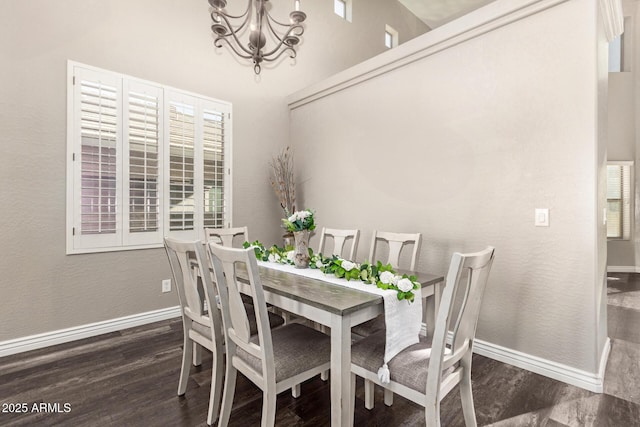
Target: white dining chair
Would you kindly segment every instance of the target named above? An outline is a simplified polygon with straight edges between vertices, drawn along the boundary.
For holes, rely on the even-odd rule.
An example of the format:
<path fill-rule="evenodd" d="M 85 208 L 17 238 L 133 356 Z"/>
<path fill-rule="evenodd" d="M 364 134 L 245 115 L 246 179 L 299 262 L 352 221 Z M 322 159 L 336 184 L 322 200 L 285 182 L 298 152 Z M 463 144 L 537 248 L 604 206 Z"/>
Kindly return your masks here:
<path fill-rule="evenodd" d="M 389 264 L 396 269 L 401 268 L 400 263 L 405 260 L 401 256 L 402 251 L 405 246 L 412 245 L 413 249 L 408 264 L 403 266 L 406 269 L 413 271 L 415 270 L 421 246 L 421 233 L 399 233 L 373 230 L 369 256 L 369 262 L 375 262 L 380 261 L 385 264 Z M 385 319 L 384 315 L 380 315 L 373 319 L 353 327 L 352 332 L 357 337 L 366 337 L 381 331 L 385 331 Z M 365 407 L 371 410 L 374 406 L 374 383 L 365 379 Z M 387 255 L 386 259 L 376 259 L 376 253 L 380 253 L 381 246 L 386 246 L 387 251 Z M 385 404 L 392 405 L 393 401 L 393 393 L 385 389 Z"/>
<path fill-rule="evenodd" d="M 325 252 L 325 246 L 327 242 L 327 237 L 332 238 L 333 240 L 333 249 L 330 254 L 352 261 L 355 261 L 359 239 L 360 230 L 356 229 L 351 230 L 343 229 L 335 229 L 323 227 L 321 232 L 318 252 L 326 256 L 329 254 Z M 345 258 L 344 251 L 347 240 L 351 240 L 351 247 L 346 258 Z"/>
<path fill-rule="evenodd" d="M 217 419 L 222 391 L 222 354 L 224 347 L 224 340 L 222 316 L 217 304 L 217 292 L 211 280 L 210 265 L 205 247 L 201 241 L 185 241 L 165 237 L 165 247 L 179 299 L 183 323 L 184 338 L 182 363 L 177 395 L 181 396 L 185 394 L 190 370 L 190 361 L 195 367 L 201 364 L 201 349 L 205 348 L 213 353 L 211 389 L 207 423 L 211 425 Z M 257 325 L 253 305 L 244 303 L 248 316 L 250 333 L 254 336 L 257 332 Z M 269 324 L 272 329 L 285 323 L 281 317 L 269 312 Z M 293 394 L 299 393 L 299 385 L 291 388 Z"/>
<path fill-rule="evenodd" d="M 390 264 L 395 269 L 400 268 L 402 248 L 406 245 L 413 245 L 413 249 L 409 261 L 408 265 L 404 265 L 405 269 L 415 271 L 417 260 L 421 246 L 421 233 L 399 233 L 379 231 L 374 230 L 368 260 L 372 262 L 380 261 L 384 264 Z M 384 316 L 380 315 L 374 319 L 352 327 L 352 332 L 358 336 L 363 337 L 367 336 L 384 329 L 385 325 Z M 384 243 L 388 248 L 386 259 L 376 259 L 376 253 L 379 252 L 379 245 Z"/>
<path fill-rule="evenodd" d="M 226 371 L 219 425 L 228 426 L 235 390 L 237 372 L 239 371 L 260 388 L 263 392 L 262 426 L 273 426 L 275 422 L 276 402 L 277 394 L 329 369 L 331 350 L 330 338 L 322 333 L 298 323 L 291 323 L 273 330 L 268 327 L 267 306 L 255 256 L 253 249 L 241 249 L 229 248 L 210 242 L 208 246 L 220 298 L 226 343 Z M 236 273 L 237 264 L 245 265 L 248 278 L 247 282 L 253 299 L 258 327 L 258 334 L 252 337 L 249 332 L 247 316 L 240 294 L 240 285 Z"/>
<path fill-rule="evenodd" d="M 489 247 L 480 252 L 467 254 L 453 253 L 441 302 L 439 308 L 433 336 L 422 338 L 420 343 L 408 347 L 393 358 L 388 364 L 391 382 L 383 384 L 378 377 L 378 369 L 384 364 L 385 332 L 379 332 L 357 342 L 352 346 L 351 381 L 351 404 L 350 413 L 354 414 L 356 375 L 392 391 L 425 408 L 426 427 L 440 427 L 440 401 L 459 384 L 463 411 L 466 427 L 473 427 L 477 426 L 473 402 L 471 376 L 472 355 L 477 323 L 483 295 L 494 258 L 494 247 Z"/>
<path fill-rule="evenodd" d="M 391 264 L 393 268 L 404 268 L 410 270 L 415 270 L 421 246 L 421 233 L 400 233 L 380 231 L 373 230 L 369 256 L 369 262 L 377 262 L 376 254 L 380 249 L 380 244 L 386 243 L 388 250 L 386 261 L 380 259 L 381 262 Z M 400 266 L 401 258 L 401 253 L 404 246 L 413 244 L 413 250 L 409 259 L 409 264 L 402 267 Z"/>
<path fill-rule="evenodd" d="M 238 245 L 234 246 L 234 242 L 238 242 L 238 236 L 241 236 L 242 243 L 249 242 L 248 231 L 247 225 L 242 227 L 220 228 L 205 228 L 205 242 L 213 242 L 226 247 L 242 247 Z M 294 320 L 295 317 L 283 310 L 273 307 L 269 307 L 269 310 L 275 315 L 282 317 L 284 323 L 288 323 Z M 252 299 L 248 296 L 243 294 L 242 296 L 243 300 L 246 304 L 252 304 Z M 292 389 L 293 396 L 298 398 L 298 387 Z"/>
<path fill-rule="evenodd" d="M 213 353 L 211 387 L 207 422 L 210 426 L 217 419 L 219 411 L 223 376 L 222 362 L 224 341 L 222 330 L 222 317 L 216 305 L 216 292 L 211 281 L 210 274 L 200 274 L 209 271 L 209 266 L 204 246 L 201 241 L 181 241 L 170 238 L 164 238 L 165 247 L 179 299 L 183 325 L 183 345 L 182 362 L 178 387 L 178 395 L 183 396 L 186 392 L 191 363 L 193 359 L 193 350 L 196 344 L 209 350 Z M 198 276 L 202 277 L 202 287 L 204 291 L 204 300 L 198 288 Z M 204 302 L 215 309 L 204 310 Z"/>
<path fill-rule="evenodd" d="M 228 247 L 234 247 L 234 241 L 238 235 L 242 237 L 242 243 L 248 242 L 248 229 L 247 225 L 242 227 L 216 228 L 205 228 L 205 242 L 215 242 Z"/>
<path fill-rule="evenodd" d="M 205 228 L 205 242 L 214 242 L 227 247 L 241 247 L 241 245 L 234 245 L 234 242 L 238 243 L 238 239 L 243 241 L 240 243 L 248 242 L 248 229 L 247 225 L 242 227 L 216 228 Z M 252 304 L 251 298 L 243 294 L 243 301 L 248 304 Z M 241 236 L 241 240 L 237 238 Z M 285 317 L 285 321 L 289 320 Z"/>

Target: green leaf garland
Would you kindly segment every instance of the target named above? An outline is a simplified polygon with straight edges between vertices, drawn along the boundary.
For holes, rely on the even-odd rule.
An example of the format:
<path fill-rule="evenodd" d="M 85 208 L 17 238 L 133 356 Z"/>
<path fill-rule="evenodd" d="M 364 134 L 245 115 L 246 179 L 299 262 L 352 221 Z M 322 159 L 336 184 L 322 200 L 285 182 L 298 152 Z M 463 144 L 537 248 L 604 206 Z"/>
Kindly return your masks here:
<path fill-rule="evenodd" d="M 419 289 L 421 285 L 415 275 L 397 274 L 390 264 L 382 264 L 379 260 L 375 263 L 365 262 L 361 264 L 346 260 L 334 255 L 330 257 L 325 257 L 320 253 L 316 254 L 309 247 L 310 268 L 317 269 L 328 275 L 330 274 L 348 281 L 358 280 L 366 284 L 376 285 L 380 289 L 396 291 L 398 299 L 413 302 L 415 297 L 413 291 Z M 293 247 L 282 248 L 275 245 L 267 248 L 259 240 L 252 243 L 246 242 L 242 245 L 245 249 L 253 246 L 257 260 L 288 265 L 293 265 L 293 259 L 294 251 Z M 400 287 L 411 289 L 404 291 Z"/>

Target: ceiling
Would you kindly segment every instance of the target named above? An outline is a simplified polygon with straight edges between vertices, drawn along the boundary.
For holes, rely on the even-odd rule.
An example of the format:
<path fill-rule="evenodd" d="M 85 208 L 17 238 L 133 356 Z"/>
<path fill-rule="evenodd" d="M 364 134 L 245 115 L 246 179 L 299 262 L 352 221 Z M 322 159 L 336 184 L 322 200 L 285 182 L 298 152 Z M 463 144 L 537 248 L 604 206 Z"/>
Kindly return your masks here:
<path fill-rule="evenodd" d="M 495 0 L 397 0 L 402 4 L 432 29 L 438 27 L 471 11 L 490 3 Z"/>

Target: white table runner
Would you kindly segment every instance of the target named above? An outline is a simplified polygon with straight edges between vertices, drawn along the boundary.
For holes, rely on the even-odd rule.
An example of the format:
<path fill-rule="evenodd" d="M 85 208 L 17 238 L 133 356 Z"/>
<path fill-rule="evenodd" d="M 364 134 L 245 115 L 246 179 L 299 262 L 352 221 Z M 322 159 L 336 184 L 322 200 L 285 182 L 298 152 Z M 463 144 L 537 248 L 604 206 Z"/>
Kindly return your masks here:
<path fill-rule="evenodd" d="M 338 278 L 333 275 L 328 275 L 317 269 L 298 269 L 290 265 L 258 261 L 258 265 L 277 270 L 284 271 L 306 277 L 320 280 L 337 285 L 351 288 L 383 296 L 384 304 L 386 331 L 386 339 L 384 363 L 378 373 L 381 381 L 385 383 L 389 382 L 389 374 L 387 363 L 401 351 L 411 345 L 418 343 L 423 315 L 422 308 L 421 288 L 413 291 L 415 296 L 413 304 L 405 300 L 399 301 L 395 290 L 383 290 L 372 284 L 366 284 L 358 280 L 347 281 L 346 279 Z"/>

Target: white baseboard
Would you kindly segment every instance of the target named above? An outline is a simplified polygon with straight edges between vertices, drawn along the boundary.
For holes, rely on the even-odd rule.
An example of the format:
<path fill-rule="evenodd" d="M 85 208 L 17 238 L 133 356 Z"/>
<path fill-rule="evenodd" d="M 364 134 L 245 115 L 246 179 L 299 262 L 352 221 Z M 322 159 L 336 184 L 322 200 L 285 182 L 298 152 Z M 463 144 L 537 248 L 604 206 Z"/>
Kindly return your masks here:
<path fill-rule="evenodd" d="M 20 338 L 0 342 L 0 357 L 11 355 L 86 338 L 164 320 L 180 316 L 180 307 L 176 306 L 167 308 L 89 324 Z"/>
<path fill-rule="evenodd" d="M 608 358 L 610 354 L 611 346 L 611 341 L 609 337 L 607 337 L 601 356 L 600 361 L 598 373 L 598 377 L 601 381 L 601 387 L 599 393 L 603 392 L 603 385 Z"/>
<path fill-rule="evenodd" d="M 607 268 L 607 272 L 612 273 L 640 273 L 640 267 L 630 266 L 608 266 Z"/>
<path fill-rule="evenodd" d="M 167 308 L 75 327 L 0 342 L 0 357 L 7 356 L 46 347 L 82 339 L 181 316 L 179 306 Z M 474 352 L 483 356 L 524 369 L 563 382 L 598 393 L 603 393 L 603 386 L 604 374 L 610 349 L 610 341 L 608 337 L 600 358 L 599 372 L 595 374 L 497 345 L 477 339 L 474 344 Z M 423 323 L 422 332 L 426 334 L 426 328 Z"/>
<path fill-rule="evenodd" d="M 608 337 L 601 355 L 599 368 L 597 374 L 578 369 L 573 367 L 507 348 L 478 339 L 474 340 L 474 353 L 511 365 L 572 385 L 597 393 L 603 393 L 604 374 L 610 350 L 610 341 Z M 426 334 L 426 327 L 423 322 L 421 333 Z M 449 335 L 449 341 L 453 338 Z"/>
<path fill-rule="evenodd" d="M 545 359 L 476 339 L 474 343 L 474 353 L 536 373 L 553 379 L 597 393 L 603 393 L 604 370 L 610 347 L 610 343 L 608 339 L 600 359 L 600 365 L 598 373 L 589 372 L 556 362 Z"/>

